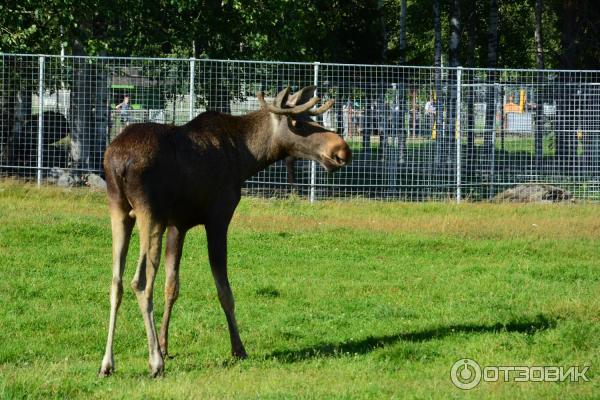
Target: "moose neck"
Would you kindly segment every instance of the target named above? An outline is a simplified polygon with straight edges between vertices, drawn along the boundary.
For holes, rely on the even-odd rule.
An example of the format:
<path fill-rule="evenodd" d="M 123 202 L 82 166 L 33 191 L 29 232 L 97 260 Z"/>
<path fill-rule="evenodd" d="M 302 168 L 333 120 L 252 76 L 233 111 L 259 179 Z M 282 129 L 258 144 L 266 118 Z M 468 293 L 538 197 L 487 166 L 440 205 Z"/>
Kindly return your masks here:
<path fill-rule="evenodd" d="M 277 123 L 270 112 L 260 110 L 241 116 L 233 116 L 209 111 L 201 114 L 183 127 L 186 134 L 192 141 L 199 145 L 198 149 L 203 153 L 206 149 L 213 148 L 217 149 L 216 153 L 225 157 L 220 160 L 225 161 L 227 165 L 214 165 L 213 167 L 223 171 L 227 171 L 229 178 L 242 183 L 247 179 L 277 161 L 285 157 L 283 150 L 276 139 Z M 202 154 L 198 160 L 207 160 Z"/>
<path fill-rule="evenodd" d="M 233 116 L 211 111 L 203 113 L 182 127 L 183 132 L 188 139 L 195 143 L 192 147 L 199 151 L 194 157 L 196 161 L 203 164 L 210 162 L 210 168 L 225 172 L 225 175 L 218 174 L 223 178 L 232 180 L 240 184 L 249 178 L 275 162 L 284 158 L 287 154 L 281 142 L 276 138 L 279 137 L 277 116 L 265 110 L 260 110 L 241 116 Z M 212 155 L 219 155 L 219 157 L 212 157 Z M 205 155 L 211 155 L 208 159 Z"/>
<path fill-rule="evenodd" d="M 238 130 L 240 143 L 236 147 L 240 164 L 241 180 L 243 181 L 249 178 L 285 156 L 275 137 L 276 133 L 276 123 L 270 113 L 261 110 L 240 117 Z"/>

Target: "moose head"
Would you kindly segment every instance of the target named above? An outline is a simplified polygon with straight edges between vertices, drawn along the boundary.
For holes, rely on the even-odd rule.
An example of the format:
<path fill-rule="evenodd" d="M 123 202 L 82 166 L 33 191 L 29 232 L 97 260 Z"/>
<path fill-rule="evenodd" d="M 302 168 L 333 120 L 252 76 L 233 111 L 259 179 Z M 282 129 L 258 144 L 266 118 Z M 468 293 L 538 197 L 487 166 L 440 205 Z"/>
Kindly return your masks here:
<path fill-rule="evenodd" d="M 271 112 L 272 129 L 275 141 L 285 155 L 297 158 L 303 158 L 317 161 L 329 172 L 335 171 L 348 163 L 351 157 L 351 150 L 345 141 L 334 132 L 327 129 L 315 121 L 310 117 L 321 115 L 333 106 L 334 100 L 329 100 L 320 107 L 313 109 L 320 99 L 315 96 L 316 86 L 308 86 L 291 95 L 289 87 L 279 92 L 271 104 L 266 101 L 262 92 L 257 93 L 257 97 L 263 110 Z"/>

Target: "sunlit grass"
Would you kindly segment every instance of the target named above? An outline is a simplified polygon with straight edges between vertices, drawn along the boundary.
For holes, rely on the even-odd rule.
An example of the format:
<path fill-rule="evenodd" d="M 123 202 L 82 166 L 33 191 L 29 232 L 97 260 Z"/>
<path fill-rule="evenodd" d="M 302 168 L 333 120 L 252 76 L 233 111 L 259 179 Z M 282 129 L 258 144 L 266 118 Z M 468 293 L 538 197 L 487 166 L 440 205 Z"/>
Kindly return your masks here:
<path fill-rule="evenodd" d="M 187 237 L 181 272 L 182 292 L 174 310 L 170 347 L 174 357 L 166 361 L 166 377 L 155 381 L 147 377 L 147 349 L 142 321 L 132 291 L 126 290 L 118 322 L 115 352 L 117 371 L 110 379 L 96 378 L 105 343 L 110 277 L 110 227 L 104 193 L 43 188 L 3 182 L 0 191 L 0 397 L 65 398 L 257 398 L 454 398 L 468 396 L 476 398 L 598 397 L 600 352 L 600 213 L 597 205 L 412 204 L 368 202 L 361 200 L 309 204 L 299 199 L 272 201 L 244 198 L 230 228 L 230 276 L 236 300 L 241 335 L 251 358 L 231 363 L 226 323 L 217 300 L 208 265 L 203 228 L 196 228 Z M 467 356 L 484 365 L 590 365 L 590 383 L 483 383 L 468 393 L 453 387 L 448 376 L 452 363 Z M 165 276 L 162 268 L 157 282 L 155 315 L 162 314 L 162 282 Z M 134 236 L 125 281 L 132 279 L 138 245 Z"/>

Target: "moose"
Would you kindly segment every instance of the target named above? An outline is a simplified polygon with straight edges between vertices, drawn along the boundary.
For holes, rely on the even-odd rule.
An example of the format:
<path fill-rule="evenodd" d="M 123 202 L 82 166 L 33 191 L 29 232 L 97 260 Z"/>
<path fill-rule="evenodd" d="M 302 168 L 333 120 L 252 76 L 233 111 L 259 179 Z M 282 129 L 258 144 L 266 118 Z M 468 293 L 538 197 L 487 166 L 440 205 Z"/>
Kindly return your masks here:
<path fill-rule="evenodd" d="M 240 201 L 242 184 L 247 179 L 276 161 L 291 157 L 310 159 L 319 163 L 329 172 L 339 169 L 350 161 L 351 151 L 347 143 L 334 132 L 326 129 L 311 118 L 328 110 L 334 104 L 332 99 L 317 107 L 320 100 L 315 94 L 316 86 L 308 86 L 292 94 L 289 87 L 279 92 L 272 102 L 267 102 L 262 92 L 256 93 L 261 109 L 242 116 L 233 116 L 211 111 L 204 112 L 186 124 L 179 126 L 151 123 L 130 124 L 106 149 L 104 164 L 112 233 L 112 282 L 110 292 L 110 311 L 107 343 L 99 374 L 108 377 L 114 370 L 113 342 L 117 315 L 123 293 L 122 279 L 132 230 L 136 221 L 139 229 L 140 253 L 136 270 L 131 284 L 142 314 L 147 335 L 150 373 L 153 378 L 164 372 L 164 358 L 168 353 L 168 332 L 171 313 L 179 291 L 179 268 L 186 231 L 195 226 L 203 224 L 206 230 L 209 261 L 220 303 L 227 319 L 233 358 L 245 358 L 247 354 L 239 335 L 234 310 L 234 300 L 227 275 L 227 231 L 235 209 Z M 156 329 L 153 313 L 153 286 L 160 260 L 163 236 L 166 231 L 165 265 L 166 271 L 164 312 L 159 334 Z"/>

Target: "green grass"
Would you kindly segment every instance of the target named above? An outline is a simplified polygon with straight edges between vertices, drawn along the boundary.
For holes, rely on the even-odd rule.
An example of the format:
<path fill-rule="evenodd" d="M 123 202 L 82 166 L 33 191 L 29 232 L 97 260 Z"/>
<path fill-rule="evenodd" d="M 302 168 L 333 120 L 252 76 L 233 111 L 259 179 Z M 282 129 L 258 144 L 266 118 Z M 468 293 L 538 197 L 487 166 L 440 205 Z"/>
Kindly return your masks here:
<path fill-rule="evenodd" d="M 246 361 L 231 362 L 226 321 L 219 306 L 208 265 L 203 229 L 197 228 L 188 235 L 182 262 L 180 299 L 175 305 L 170 344 L 173 357 L 166 361 L 166 376 L 155 381 L 148 377 L 146 340 L 141 316 L 132 291 L 126 289 L 119 317 L 115 344 L 116 374 L 107 379 L 96 378 L 104 348 L 109 306 L 108 293 L 111 272 L 109 219 L 103 193 L 40 188 L 0 182 L 0 397 L 6 398 L 406 398 L 598 398 L 600 394 L 600 261 L 600 212 L 596 205 L 556 206 L 469 204 L 459 206 L 443 203 L 411 204 L 356 201 L 308 203 L 297 199 L 270 201 L 244 198 L 230 228 L 230 277 L 235 295 L 241 334 L 250 356 Z M 471 391 L 461 391 L 450 384 L 449 373 L 452 363 L 466 356 L 484 365 L 590 365 L 590 383 L 483 383 Z M 125 281 L 132 279 L 138 245 L 134 236 Z M 161 316 L 163 268 L 157 282 L 155 315 Z"/>

